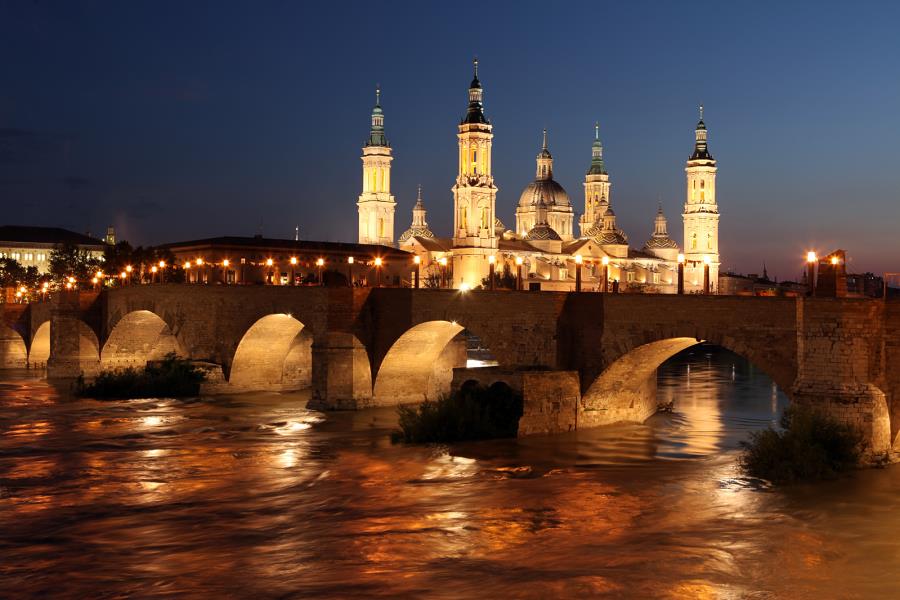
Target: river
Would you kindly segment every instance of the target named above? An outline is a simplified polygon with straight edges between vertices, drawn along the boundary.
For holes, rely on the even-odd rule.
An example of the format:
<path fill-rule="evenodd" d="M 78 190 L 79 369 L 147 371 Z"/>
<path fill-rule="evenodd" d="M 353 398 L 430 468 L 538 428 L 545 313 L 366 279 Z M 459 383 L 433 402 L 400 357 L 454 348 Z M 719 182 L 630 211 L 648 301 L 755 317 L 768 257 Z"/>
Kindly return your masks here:
<path fill-rule="evenodd" d="M 742 477 L 735 465 L 739 443 L 749 432 L 776 422 L 787 401 L 768 378 L 737 357 L 721 350 L 699 347 L 665 364 L 659 372 L 659 399 L 675 401 L 675 413 L 657 415 L 642 425 L 618 426 L 551 437 L 471 443 L 439 448 L 391 445 L 394 409 L 324 414 L 304 409 L 306 394 L 255 394 L 195 401 L 153 400 L 110 402 L 72 399 L 26 373 L 7 373 L 0 384 L 0 597 L 105 598 L 732 598 L 900 598 L 900 467 L 862 471 L 836 481 L 775 491 Z"/>

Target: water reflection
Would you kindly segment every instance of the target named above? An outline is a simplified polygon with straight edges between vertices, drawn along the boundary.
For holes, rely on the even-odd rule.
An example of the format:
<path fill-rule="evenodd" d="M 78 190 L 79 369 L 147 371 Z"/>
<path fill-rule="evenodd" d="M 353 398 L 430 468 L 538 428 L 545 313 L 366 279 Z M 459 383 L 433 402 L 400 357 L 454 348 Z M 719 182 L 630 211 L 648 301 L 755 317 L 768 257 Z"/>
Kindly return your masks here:
<path fill-rule="evenodd" d="M 844 480 L 782 492 L 758 491 L 734 468 L 735 449 L 747 432 L 776 421 L 786 401 L 766 377 L 733 355 L 699 346 L 660 369 L 658 398 L 674 401 L 674 413 L 657 415 L 644 425 L 626 425 L 559 436 L 464 444 L 448 448 L 393 446 L 387 437 L 396 417 L 392 409 L 324 415 L 305 410 L 305 394 L 262 394 L 202 401 L 155 400 L 104 402 L 66 398 L 39 381 L 21 378 L 0 385 L 0 597 L 212 597 L 505 597 L 792 598 L 896 596 L 900 544 L 892 533 L 900 526 L 900 469 L 864 472 Z"/>

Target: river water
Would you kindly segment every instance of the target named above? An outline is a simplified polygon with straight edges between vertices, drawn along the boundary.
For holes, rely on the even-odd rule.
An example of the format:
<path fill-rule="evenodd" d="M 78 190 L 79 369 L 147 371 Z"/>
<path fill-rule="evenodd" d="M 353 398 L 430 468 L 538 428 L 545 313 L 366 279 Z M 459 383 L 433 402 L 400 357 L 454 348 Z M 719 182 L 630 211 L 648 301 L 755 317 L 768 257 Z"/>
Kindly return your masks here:
<path fill-rule="evenodd" d="M 41 380 L 7 373 L 0 384 L 0 598 L 565 598 L 896 598 L 900 590 L 900 468 L 864 471 L 836 481 L 775 491 L 743 478 L 734 466 L 739 442 L 751 431 L 775 423 L 786 402 L 768 378 L 731 353 L 699 346 L 660 368 L 659 399 L 675 401 L 675 413 L 657 415 L 647 423 L 548 437 L 473 443 L 444 448 L 394 446 L 388 439 L 396 418 L 393 409 L 324 415 L 304 409 L 305 394 L 256 394 L 197 401 L 151 400 L 104 402 L 67 398 Z"/>

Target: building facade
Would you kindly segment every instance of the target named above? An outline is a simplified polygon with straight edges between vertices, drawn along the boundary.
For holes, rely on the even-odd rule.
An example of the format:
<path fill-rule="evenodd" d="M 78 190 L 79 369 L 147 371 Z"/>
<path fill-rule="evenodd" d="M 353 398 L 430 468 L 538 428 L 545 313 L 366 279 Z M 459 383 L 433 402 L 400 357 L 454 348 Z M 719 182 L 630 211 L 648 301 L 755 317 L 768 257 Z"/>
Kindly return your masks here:
<path fill-rule="evenodd" d="M 399 247 L 417 255 L 429 281 L 440 281 L 456 288 L 472 288 L 486 285 L 492 264 L 495 273 L 522 274 L 518 284 L 525 289 L 574 290 L 577 270 L 581 270 L 582 289 L 628 292 L 676 293 L 679 259 L 685 260 L 685 292 L 702 292 L 707 263 L 712 292 L 717 288 L 719 263 L 718 208 L 716 193 L 716 163 L 708 149 L 706 128 L 702 114 L 695 130 L 694 150 L 686 164 L 686 199 L 682 217 L 686 245 L 683 256 L 678 243 L 670 237 L 661 203 L 650 223 L 648 240 L 638 248 L 631 247 L 626 233 L 618 226 L 611 200 L 611 180 L 604 161 L 599 125 L 595 123 L 589 165 L 583 182 L 584 204 L 577 237 L 574 227 L 576 216 L 569 194 L 554 177 L 554 163 L 546 129 L 536 161 L 535 178 L 522 191 L 516 206 L 514 228 L 506 229 L 497 213 L 497 187 L 491 169 L 494 130 L 484 111 L 484 93 L 475 60 L 475 73 L 468 90 L 468 108 L 457 129 L 458 165 L 456 181 L 453 186 L 454 220 L 452 235 L 439 237 L 428 228 L 424 201 L 420 191 L 413 211 L 411 225 L 399 239 Z"/>
<path fill-rule="evenodd" d="M 63 245 L 73 245 L 85 252 L 92 258 L 103 261 L 106 246 L 104 242 L 89 235 L 81 234 L 60 228 L 24 226 L 0 226 L 0 259 L 6 258 L 15 260 L 25 267 L 36 267 L 41 274 L 47 273 L 49 269 L 50 254 L 56 248 Z M 108 233 L 113 230 L 110 226 Z"/>

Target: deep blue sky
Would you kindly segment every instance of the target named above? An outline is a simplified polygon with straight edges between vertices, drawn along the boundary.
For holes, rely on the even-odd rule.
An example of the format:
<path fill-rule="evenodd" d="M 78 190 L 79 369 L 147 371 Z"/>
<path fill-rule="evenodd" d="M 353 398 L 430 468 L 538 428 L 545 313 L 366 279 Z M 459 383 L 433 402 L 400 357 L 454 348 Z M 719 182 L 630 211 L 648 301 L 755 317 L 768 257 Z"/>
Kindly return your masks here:
<path fill-rule="evenodd" d="M 796 277 L 806 248 L 849 250 L 853 270 L 900 270 L 900 3 L 569 2 L 366 2 L 0 2 L 0 185 L 6 222 L 63 226 L 98 233 L 111 221 L 126 239 L 143 244 L 228 234 L 291 237 L 296 223 L 306 239 L 355 240 L 361 145 L 366 137 L 375 84 L 382 84 L 387 133 L 394 148 L 393 189 L 398 202 L 396 234 L 408 227 L 417 182 L 423 185 L 430 226 L 441 236 L 449 233 L 456 154 L 456 125 L 465 110 L 472 55 L 479 56 L 487 113 L 495 126 L 494 163 L 500 217 L 510 226 L 520 191 L 532 177 L 542 129 L 548 126 L 557 177 L 582 211 L 582 179 L 589 162 L 593 122 L 599 119 L 619 222 L 637 247 L 648 237 L 658 197 L 663 203 L 674 238 L 680 243 L 685 161 L 691 151 L 699 101 L 705 103 L 711 150 L 718 161 L 723 265 L 745 272 L 759 271 L 765 259 L 772 275 Z"/>

